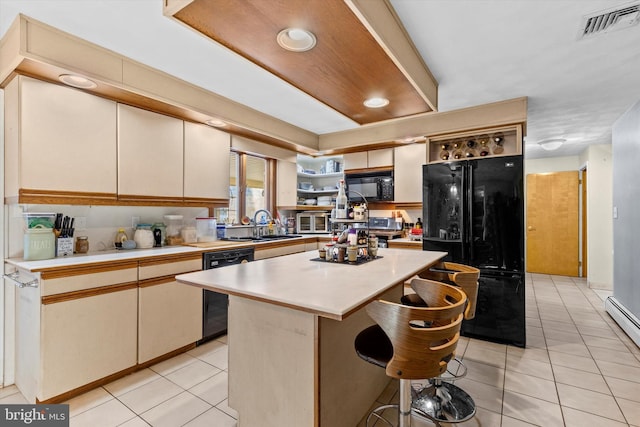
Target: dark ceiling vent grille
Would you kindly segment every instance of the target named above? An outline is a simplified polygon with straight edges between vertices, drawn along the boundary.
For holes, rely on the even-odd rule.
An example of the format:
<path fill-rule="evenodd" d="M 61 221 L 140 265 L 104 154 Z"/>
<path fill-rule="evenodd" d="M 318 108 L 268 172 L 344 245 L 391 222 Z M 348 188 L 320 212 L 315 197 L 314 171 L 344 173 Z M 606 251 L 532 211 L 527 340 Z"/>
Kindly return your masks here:
<path fill-rule="evenodd" d="M 640 3 L 609 9 L 592 14 L 584 18 L 580 38 L 584 38 L 611 31 L 630 27 L 638 23 L 640 19 Z"/>

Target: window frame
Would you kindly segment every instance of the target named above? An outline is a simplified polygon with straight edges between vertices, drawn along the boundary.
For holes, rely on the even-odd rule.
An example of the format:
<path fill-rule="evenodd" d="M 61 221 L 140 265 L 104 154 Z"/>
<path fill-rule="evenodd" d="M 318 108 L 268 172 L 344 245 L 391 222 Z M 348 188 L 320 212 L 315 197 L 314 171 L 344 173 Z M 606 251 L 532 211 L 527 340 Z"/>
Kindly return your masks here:
<path fill-rule="evenodd" d="M 247 158 L 250 157 L 265 159 L 265 198 L 266 204 L 265 208 L 275 217 L 276 201 L 277 175 L 276 173 L 277 167 L 276 160 L 267 156 L 231 149 L 230 153 L 236 154 L 238 159 L 238 172 L 237 176 L 238 196 L 237 209 L 236 216 L 238 221 L 245 216 L 248 216 L 246 210 L 247 173 Z M 229 187 L 231 187 L 231 183 L 229 179 Z M 229 204 L 229 211 L 231 209 Z"/>

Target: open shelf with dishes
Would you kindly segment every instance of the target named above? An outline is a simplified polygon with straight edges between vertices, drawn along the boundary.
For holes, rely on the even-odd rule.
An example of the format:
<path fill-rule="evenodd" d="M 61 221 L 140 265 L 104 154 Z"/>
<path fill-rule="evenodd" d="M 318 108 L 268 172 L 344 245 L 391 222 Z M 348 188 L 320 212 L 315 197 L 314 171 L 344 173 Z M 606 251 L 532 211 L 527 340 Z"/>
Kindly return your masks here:
<path fill-rule="evenodd" d="M 432 137 L 427 139 L 427 162 L 429 163 L 485 158 L 516 155 L 522 154 L 522 129 L 520 125 L 514 125 L 500 127 Z"/>
<path fill-rule="evenodd" d="M 344 176 L 342 170 L 342 156 L 320 157 L 314 157 L 298 155 L 297 160 L 297 207 L 300 209 L 307 209 L 313 207 L 318 209 L 331 210 L 335 204 L 335 200 L 338 190 L 338 183 Z"/>

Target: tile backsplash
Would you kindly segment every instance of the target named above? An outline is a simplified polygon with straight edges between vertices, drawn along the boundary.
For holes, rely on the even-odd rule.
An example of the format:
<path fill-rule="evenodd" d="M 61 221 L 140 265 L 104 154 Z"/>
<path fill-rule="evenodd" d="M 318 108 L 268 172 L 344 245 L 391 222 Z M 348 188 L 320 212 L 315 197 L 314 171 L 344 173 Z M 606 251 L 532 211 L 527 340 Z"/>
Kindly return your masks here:
<path fill-rule="evenodd" d="M 139 223 L 148 223 L 165 222 L 163 216 L 171 214 L 183 215 L 183 225 L 195 225 L 195 217 L 208 216 L 208 210 L 204 208 L 150 207 L 128 206 L 97 206 L 75 205 L 9 205 L 7 214 L 9 223 L 8 238 L 8 251 L 6 256 L 10 258 L 20 258 L 23 254 L 23 245 L 24 223 L 22 213 L 27 212 L 58 212 L 71 217 L 85 219 L 85 226 L 76 224 L 74 237 L 81 236 L 87 236 L 89 241 L 89 253 L 114 249 L 114 239 L 119 228 L 124 228 L 129 238 L 133 239 L 132 217 L 139 217 Z"/>

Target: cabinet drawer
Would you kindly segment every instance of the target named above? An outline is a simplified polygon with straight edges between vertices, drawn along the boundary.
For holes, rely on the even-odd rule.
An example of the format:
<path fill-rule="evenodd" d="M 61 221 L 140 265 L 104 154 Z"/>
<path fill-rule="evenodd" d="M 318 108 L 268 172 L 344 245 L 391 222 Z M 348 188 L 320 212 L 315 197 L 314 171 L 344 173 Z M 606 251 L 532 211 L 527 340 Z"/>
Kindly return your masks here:
<path fill-rule="evenodd" d="M 188 259 L 183 258 L 173 261 L 160 261 L 162 262 L 144 261 L 140 262 L 139 273 L 139 280 L 144 280 L 158 277 L 175 275 L 195 271 L 202 270 L 202 254 L 198 254 L 193 257 Z"/>
<path fill-rule="evenodd" d="M 134 282 L 138 281 L 138 274 L 137 263 L 133 262 L 125 266 L 111 266 L 89 269 L 91 268 L 68 269 L 64 271 L 56 272 L 43 272 L 41 283 L 41 296 L 47 296 L 70 292 L 79 291 L 106 286 Z"/>

